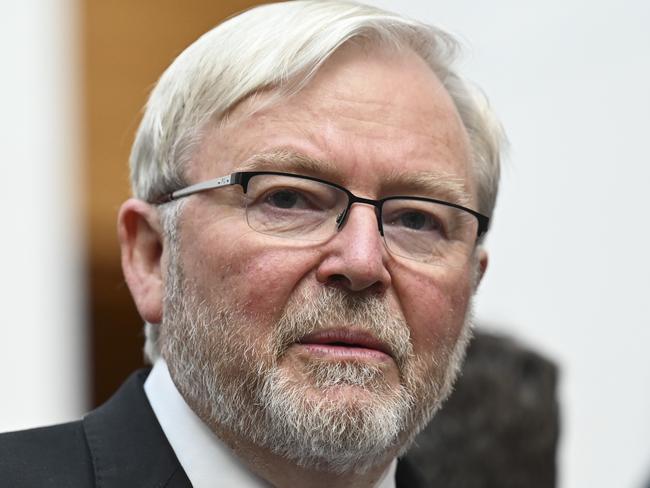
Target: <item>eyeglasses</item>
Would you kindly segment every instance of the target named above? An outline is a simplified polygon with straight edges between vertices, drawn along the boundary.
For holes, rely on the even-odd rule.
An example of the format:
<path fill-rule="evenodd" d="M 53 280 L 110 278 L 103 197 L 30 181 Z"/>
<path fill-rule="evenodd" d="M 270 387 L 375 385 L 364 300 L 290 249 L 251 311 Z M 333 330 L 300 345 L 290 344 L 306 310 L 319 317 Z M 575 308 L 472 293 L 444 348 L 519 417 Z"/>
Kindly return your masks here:
<path fill-rule="evenodd" d="M 330 238 L 345 225 L 351 206 L 356 203 L 374 206 L 377 218 L 378 228 L 388 250 L 393 254 L 427 264 L 451 266 L 461 266 L 471 253 L 476 243 L 488 230 L 489 217 L 457 204 L 435 199 L 415 196 L 391 196 L 377 200 L 358 197 L 342 186 L 313 177 L 272 171 L 241 172 L 191 185 L 166 195 L 155 202 L 159 204 L 214 189 L 235 185 L 242 186 L 247 223 L 252 229 L 263 234 L 300 241 L 324 242 Z"/>

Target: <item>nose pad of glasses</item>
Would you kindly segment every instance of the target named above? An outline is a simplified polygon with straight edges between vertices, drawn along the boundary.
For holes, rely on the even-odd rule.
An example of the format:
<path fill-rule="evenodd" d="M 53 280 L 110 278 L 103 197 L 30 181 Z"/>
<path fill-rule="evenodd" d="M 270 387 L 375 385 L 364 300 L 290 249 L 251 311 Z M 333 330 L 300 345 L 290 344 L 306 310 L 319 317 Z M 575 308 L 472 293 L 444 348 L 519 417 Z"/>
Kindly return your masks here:
<path fill-rule="evenodd" d="M 336 225 L 337 231 L 340 231 L 343 226 L 345 222 L 347 216 L 348 210 L 346 207 L 336 218 Z"/>
<path fill-rule="evenodd" d="M 377 221 L 379 234 L 380 234 L 383 238 L 384 234 L 381 211 L 379 207 L 377 205 L 375 208 L 375 213 Z"/>

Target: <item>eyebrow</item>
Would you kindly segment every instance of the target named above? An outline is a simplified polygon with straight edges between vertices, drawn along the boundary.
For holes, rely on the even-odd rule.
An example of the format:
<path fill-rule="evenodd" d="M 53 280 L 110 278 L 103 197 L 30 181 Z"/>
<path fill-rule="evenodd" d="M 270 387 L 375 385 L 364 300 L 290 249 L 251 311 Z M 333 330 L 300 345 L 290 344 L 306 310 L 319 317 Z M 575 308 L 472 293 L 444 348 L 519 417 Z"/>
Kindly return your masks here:
<path fill-rule="evenodd" d="M 330 162 L 313 158 L 301 153 L 283 149 L 256 154 L 244 162 L 237 171 L 262 171 L 267 170 L 274 171 L 303 173 L 312 176 L 330 178 L 336 182 L 340 177 L 334 165 Z"/>
<path fill-rule="evenodd" d="M 386 190 L 397 191 L 404 190 L 410 193 L 415 193 L 446 201 L 464 206 L 468 206 L 471 202 L 471 198 L 462 179 L 458 177 L 442 171 L 404 172 L 395 170 L 382 181 L 382 185 Z"/>
<path fill-rule="evenodd" d="M 467 191 L 462 179 L 441 171 L 431 171 L 409 172 L 394 170 L 381 183 L 382 193 L 390 193 L 396 195 L 400 191 L 419 196 L 439 199 L 466 206 L 471 202 L 471 198 Z M 310 157 L 301 153 L 286 149 L 278 149 L 254 155 L 239 166 L 237 171 L 262 171 L 266 170 L 302 174 L 318 177 L 336 183 L 341 183 L 340 170 L 331 162 Z"/>

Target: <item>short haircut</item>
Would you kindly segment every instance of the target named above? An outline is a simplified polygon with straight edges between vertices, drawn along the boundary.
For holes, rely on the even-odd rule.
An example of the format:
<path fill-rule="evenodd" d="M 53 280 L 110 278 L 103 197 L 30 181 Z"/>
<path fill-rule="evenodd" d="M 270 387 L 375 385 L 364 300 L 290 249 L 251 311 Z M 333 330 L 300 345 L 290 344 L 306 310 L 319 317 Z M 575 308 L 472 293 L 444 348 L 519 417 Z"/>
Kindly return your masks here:
<path fill-rule="evenodd" d="M 134 195 L 149 202 L 185 185 L 184 171 L 201 139 L 202 132 L 208 123 L 222 121 L 238 103 L 257 92 L 270 89 L 276 96 L 272 98 L 276 103 L 297 92 L 308 83 L 323 63 L 341 46 L 350 41 L 359 41 L 386 48 L 413 50 L 431 67 L 446 88 L 455 104 L 469 137 L 473 171 L 476 182 L 479 211 L 491 216 L 495 205 L 499 179 L 501 146 L 504 139 L 501 128 L 483 96 L 454 72 L 451 66 L 458 52 L 458 44 L 450 35 L 434 27 L 373 7 L 342 0 L 303 0 L 259 6 L 233 17 L 206 33 L 179 55 L 163 74 L 151 94 L 131 152 L 131 179 Z"/>

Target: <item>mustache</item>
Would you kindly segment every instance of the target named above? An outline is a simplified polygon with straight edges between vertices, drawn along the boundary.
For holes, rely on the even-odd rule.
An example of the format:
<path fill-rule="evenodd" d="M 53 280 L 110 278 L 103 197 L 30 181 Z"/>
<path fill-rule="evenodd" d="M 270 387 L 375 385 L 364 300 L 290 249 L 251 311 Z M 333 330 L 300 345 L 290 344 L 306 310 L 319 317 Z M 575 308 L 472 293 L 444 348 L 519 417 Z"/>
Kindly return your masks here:
<path fill-rule="evenodd" d="M 290 346 L 309 334 L 329 329 L 351 327 L 358 331 L 366 333 L 385 344 L 401 371 L 413 354 L 410 331 L 405 319 L 398 313 L 390 309 L 385 299 L 375 294 L 353 294 L 340 288 L 324 287 L 319 289 L 296 294 L 288 303 L 276 324 L 272 340 L 272 357 L 279 359 Z"/>

